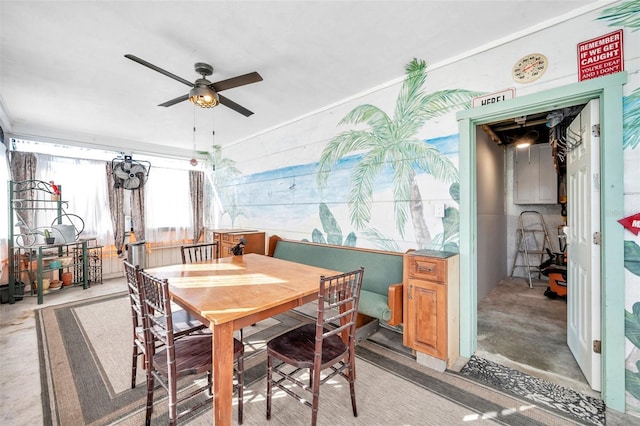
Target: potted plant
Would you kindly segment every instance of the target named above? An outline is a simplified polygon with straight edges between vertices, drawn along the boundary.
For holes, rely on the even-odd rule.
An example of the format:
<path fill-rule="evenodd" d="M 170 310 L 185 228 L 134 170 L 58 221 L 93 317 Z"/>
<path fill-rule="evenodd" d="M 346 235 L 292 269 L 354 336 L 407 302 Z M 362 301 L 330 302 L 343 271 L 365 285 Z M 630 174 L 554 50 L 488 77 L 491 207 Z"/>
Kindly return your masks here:
<path fill-rule="evenodd" d="M 55 237 L 52 237 L 50 231 L 47 229 L 46 229 L 42 232 L 44 232 L 45 240 L 46 244 L 50 244 L 48 245 L 54 244 L 55 240 Z"/>

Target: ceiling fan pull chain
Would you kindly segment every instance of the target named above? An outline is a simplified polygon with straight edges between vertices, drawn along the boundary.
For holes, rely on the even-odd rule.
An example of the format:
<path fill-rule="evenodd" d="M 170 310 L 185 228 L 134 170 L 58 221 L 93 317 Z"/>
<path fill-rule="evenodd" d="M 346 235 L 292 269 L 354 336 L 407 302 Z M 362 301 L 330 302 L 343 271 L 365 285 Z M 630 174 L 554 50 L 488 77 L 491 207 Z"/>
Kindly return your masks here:
<path fill-rule="evenodd" d="M 196 107 L 194 103 L 193 108 L 193 133 L 192 137 L 193 141 L 193 156 L 191 160 L 190 159 L 190 163 L 193 167 L 197 166 L 198 162 L 196 158 Z"/>

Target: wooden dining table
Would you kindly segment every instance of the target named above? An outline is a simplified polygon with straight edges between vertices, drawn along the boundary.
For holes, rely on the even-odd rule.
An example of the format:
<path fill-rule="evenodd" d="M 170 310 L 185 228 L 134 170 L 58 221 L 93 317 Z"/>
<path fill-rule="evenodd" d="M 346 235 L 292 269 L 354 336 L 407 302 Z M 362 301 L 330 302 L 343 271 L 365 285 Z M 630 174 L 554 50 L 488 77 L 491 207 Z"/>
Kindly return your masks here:
<path fill-rule="evenodd" d="M 233 345 L 234 331 L 315 300 L 318 296 L 320 277 L 335 275 L 340 272 L 288 261 L 258 254 L 248 254 L 240 256 L 227 257 L 204 263 L 182 264 L 147 269 L 148 274 L 168 279 L 171 297 L 174 302 L 206 323 L 212 331 L 213 372 L 213 424 L 218 425 L 230 425 L 232 421 L 233 371 Z"/>

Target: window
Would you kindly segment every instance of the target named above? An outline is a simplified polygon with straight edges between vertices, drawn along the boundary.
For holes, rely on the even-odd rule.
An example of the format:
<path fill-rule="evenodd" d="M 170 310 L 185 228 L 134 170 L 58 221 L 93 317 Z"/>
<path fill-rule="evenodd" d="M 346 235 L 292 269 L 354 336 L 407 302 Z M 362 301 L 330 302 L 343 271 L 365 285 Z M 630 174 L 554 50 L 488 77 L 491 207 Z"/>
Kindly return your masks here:
<path fill-rule="evenodd" d="M 145 188 L 145 200 L 146 240 L 165 243 L 192 238 L 191 234 L 192 220 L 192 211 L 189 190 L 189 171 L 156 167 L 151 169 Z"/>
<path fill-rule="evenodd" d="M 49 143 L 17 139 L 11 139 L 13 150 L 33 152 L 37 158 L 36 178 L 48 182 L 52 180 L 57 184 L 62 186 L 62 198 L 69 203 L 65 211 L 81 217 L 85 228 L 82 234 L 83 238 L 96 237 L 99 244 L 108 246 L 114 243 L 108 199 L 108 192 L 105 162 L 111 162 L 114 157 L 120 157 L 122 153 L 70 146 L 59 143 Z M 189 190 L 189 171 L 194 169 L 189 162 L 183 159 L 156 157 L 141 154 L 140 157 L 151 162 L 149 177 L 144 186 L 145 196 L 145 241 L 168 245 L 177 244 L 192 238 L 192 211 Z M 124 199 L 125 215 L 130 215 L 130 191 L 125 190 Z M 7 232 L 4 228 L 0 233 L 0 241 Z M 1 209 L 0 215 L 7 213 L 7 207 Z M 3 171 L 0 167 L 0 178 Z M 197 168 L 204 167 L 204 163 Z"/>
<path fill-rule="evenodd" d="M 63 212 L 70 215 L 62 218 L 63 223 L 71 222 L 78 228 L 84 224 L 84 229 L 81 235 L 82 238 L 97 238 L 100 245 L 113 241 L 111 221 L 108 202 L 106 171 L 104 161 L 76 159 L 63 157 L 59 157 L 43 154 L 37 154 L 38 159 L 36 173 L 36 178 L 45 182 L 53 181 L 62 187 L 62 200 L 67 201 L 69 205 L 63 206 Z M 50 222 L 56 218 L 48 219 Z"/>

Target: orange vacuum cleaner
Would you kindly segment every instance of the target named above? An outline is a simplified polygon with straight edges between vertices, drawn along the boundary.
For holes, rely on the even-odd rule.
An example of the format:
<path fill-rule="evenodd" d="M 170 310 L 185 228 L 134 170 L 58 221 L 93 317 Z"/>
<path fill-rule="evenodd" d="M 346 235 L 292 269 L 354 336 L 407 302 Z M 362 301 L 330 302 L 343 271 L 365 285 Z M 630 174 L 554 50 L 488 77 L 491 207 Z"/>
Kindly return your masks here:
<path fill-rule="evenodd" d="M 544 295 L 550 298 L 566 298 L 567 294 L 567 270 L 565 253 L 552 253 L 548 248 L 549 259 L 544 262 L 540 265 L 540 269 L 541 273 L 549 278 L 549 286 L 545 291 Z"/>

